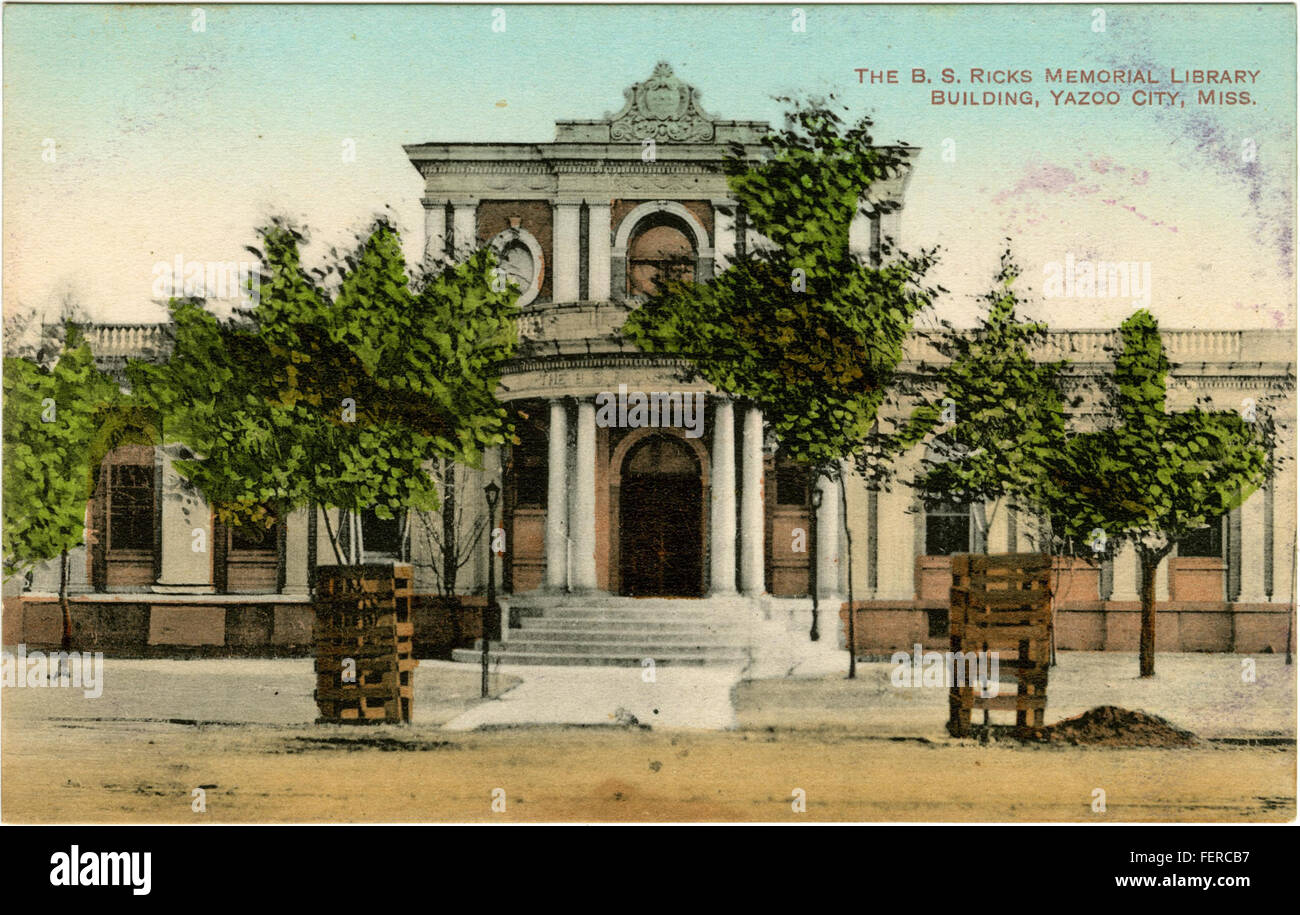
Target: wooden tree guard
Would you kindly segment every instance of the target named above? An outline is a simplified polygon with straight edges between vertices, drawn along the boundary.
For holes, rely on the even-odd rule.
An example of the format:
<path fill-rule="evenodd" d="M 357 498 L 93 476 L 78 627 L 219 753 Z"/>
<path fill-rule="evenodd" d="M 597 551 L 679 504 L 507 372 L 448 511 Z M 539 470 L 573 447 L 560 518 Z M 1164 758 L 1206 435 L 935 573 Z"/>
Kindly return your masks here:
<path fill-rule="evenodd" d="M 1025 736 L 1043 727 L 1050 657 L 1051 587 L 1051 556 L 1039 554 L 959 554 L 953 556 L 953 583 L 950 592 L 950 642 L 952 652 L 997 652 L 999 667 L 1015 669 L 1017 689 L 1013 694 L 982 697 L 974 684 L 951 685 L 948 731 L 955 736 L 969 736 L 973 709 L 1016 711 L 1017 732 Z"/>
<path fill-rule="evenodd" d="M 412 678 L 417 663 L 413 654 L 412 586 L 413 572 L 411 565 L 366 564 L 350 566 L 320 566 L 317 570 L 317 594 L 315 604 L 316 701 L 321 715 L 316 722 L 367 724 L 410 722 L 413 703 Z"/>

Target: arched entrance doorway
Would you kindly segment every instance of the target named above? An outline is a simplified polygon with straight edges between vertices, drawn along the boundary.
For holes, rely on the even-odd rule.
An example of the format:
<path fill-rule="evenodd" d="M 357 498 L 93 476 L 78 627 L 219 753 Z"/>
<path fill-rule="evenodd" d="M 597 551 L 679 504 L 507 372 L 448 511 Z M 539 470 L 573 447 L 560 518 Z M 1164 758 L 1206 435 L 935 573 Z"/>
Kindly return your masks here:
<path fill-rule="evenodd" d="M 653 434 L 634 444 L 622 461 L 619 499 L 620 503 L 619 562 L 622 593 L 635 596 L 698 596 L 702 591 L 702 569 L 703 485 L 700 462 L 693 450 L 681 438 L 668 434 Z"/>

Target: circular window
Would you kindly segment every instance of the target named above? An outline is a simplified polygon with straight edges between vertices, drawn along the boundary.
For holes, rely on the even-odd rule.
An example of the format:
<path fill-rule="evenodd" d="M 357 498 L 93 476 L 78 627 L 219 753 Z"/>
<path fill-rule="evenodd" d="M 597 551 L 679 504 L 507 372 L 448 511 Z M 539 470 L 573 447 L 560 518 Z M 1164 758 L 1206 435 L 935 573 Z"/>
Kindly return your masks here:
<path fill-rule="evenodd" d="M 493 239 L 492 246 L 497 258 L 497 273 L 522 291 L 516 304 L 520 306 L 527 305 L 535 299 L 540 291 L 543 273 L 543 260 L 540 246 L 532 235 L 523 229 L 513 228 L 501 233 Z"/>

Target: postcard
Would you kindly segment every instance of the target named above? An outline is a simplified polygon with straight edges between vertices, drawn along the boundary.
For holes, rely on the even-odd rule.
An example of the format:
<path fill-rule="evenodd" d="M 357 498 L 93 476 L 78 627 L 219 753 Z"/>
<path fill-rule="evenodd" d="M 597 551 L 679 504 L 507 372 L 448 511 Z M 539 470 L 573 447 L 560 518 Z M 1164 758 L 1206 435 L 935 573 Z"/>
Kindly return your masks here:
<path fill-rule="evenodd" d="M 1296 818 L 1296 10 L 1292 4 L 118 5 L 10 3 L 4 10 L 3 812 L 7 824 L 804 823 L 1280 823 Z M 164 869 L 82 831 L 40 865 L 54 887 L 111 882 L 140 891 Z M 1210 880 L 1208 866 L 1246 863 L 1137 844 L 1103 878 Z"/>

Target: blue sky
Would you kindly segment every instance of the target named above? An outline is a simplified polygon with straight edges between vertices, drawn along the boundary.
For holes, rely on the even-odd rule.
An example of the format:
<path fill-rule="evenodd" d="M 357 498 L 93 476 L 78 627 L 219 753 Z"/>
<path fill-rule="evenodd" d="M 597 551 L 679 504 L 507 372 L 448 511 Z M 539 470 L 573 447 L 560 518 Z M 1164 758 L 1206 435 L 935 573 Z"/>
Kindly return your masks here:
<path fill-rule="evenodd" d="M 151 299 L 152 266 L 162 259 L 236 260 L 265 216 L 280 211 L 307 221 L 321 241 L 342 239 L 384 205 L 392 206 L 414 256 L 419 249 L 421 183 L 400 145 L 429 140 L 549 142 L 557 119 L 598 117 L 621 106 L 623 89 L 664 60 L 701 91 L 705 109 L 721 118 L 779 120 L 774 94 L 837 91 L 854 111 L 874 113 L 878 139 L 922 146 L 903 219 L 905 246 L 941 245 L 949 314 L 966 314 L 993 274 L 1004 236 L 1013 237 L 1030 287 L 1042 287 L 1043 265 L 1067 257 L 1151 263 L 1153 310 L 1167 326 L 1294 326 L 1295 16 L 1294 6 L 1108 7 L 1105 32 L 1093 31 L 1092 6 L 805 6 L 806 32 L 794 32 L 791 6 L 505 6 L 505 32 L 492 30 L 494 6 L 205 6 L 205 30 L 194 31 L 192 5 L 156 7 L 6 6 L 4 17 L 4 280 L 6 307 L 48 305 L 69 289 L 102 321 L 158 318 Z M 1160 108 L 1118 107 L 1054 108 L 1043 81 L 1043 68 L 1149 67 L 1166 80 L 1170 68 L 1258 69 L 1250 106 Z M 1031 69 L 1039 108 L 957 108 L 930 105 L 927 90 L 906 83 L 910 67 Z M 1059 326 L 1101 326 L 1123 318 L 1132 303 L 1056 301 L 1037 312 Z M 858 85 L 854 67 L 898 68 L 902 85 Z M 345 139 L 356 141 L 356 161 L 342 160 Z M 1245 140 L 1259 150 L 1254 162 L 1241 161 Z M 56 161 L 41 158 L 47 138 L 55 141 Z M 957 157 L 943 161 L 945 139 Z"/>

